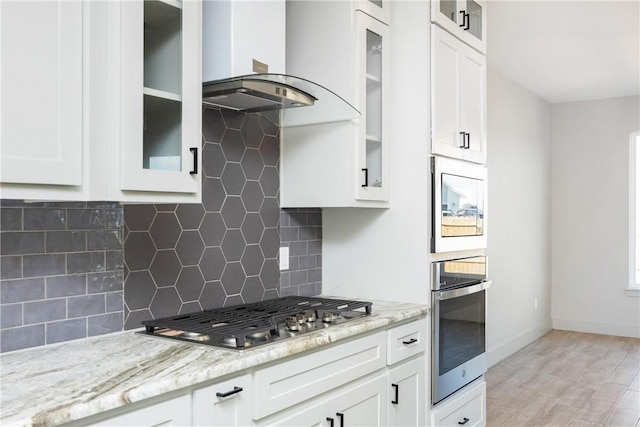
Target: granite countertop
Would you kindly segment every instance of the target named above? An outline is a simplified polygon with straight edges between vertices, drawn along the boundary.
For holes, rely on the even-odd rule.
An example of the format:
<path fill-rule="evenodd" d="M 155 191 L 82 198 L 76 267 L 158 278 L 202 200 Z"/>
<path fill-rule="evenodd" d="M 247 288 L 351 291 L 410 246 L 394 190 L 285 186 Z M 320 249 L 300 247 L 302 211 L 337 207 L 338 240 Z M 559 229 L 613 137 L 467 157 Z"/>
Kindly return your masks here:
<path fill-rule="evenodd" d="M 271 344 L 241 351 L 185 343 L 137 334 L 130 331 L 8 353 L 0 356 L 0 424 L 8 426 L 50 426 L 76 420 L 125 405 L 215 379 L 363 333 L 427 314 L 429 309 L 426 305 L 377 301 L 373 301 L 372 315 L 329 328 Z"/>

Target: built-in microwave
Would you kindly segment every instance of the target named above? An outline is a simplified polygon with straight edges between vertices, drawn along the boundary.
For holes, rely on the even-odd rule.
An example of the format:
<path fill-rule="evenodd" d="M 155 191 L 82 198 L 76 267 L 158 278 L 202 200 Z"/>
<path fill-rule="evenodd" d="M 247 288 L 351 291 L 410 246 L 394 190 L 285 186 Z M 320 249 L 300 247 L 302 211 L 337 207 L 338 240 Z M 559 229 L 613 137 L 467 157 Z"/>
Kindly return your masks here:
<path fill-rule="evenodd" d="M 436 253 L 487 248 L 487 243 L 487 170 L 485 166 L 473 163 L 436 156 L 431 156 L 432 219 L 431 252 Z"/>

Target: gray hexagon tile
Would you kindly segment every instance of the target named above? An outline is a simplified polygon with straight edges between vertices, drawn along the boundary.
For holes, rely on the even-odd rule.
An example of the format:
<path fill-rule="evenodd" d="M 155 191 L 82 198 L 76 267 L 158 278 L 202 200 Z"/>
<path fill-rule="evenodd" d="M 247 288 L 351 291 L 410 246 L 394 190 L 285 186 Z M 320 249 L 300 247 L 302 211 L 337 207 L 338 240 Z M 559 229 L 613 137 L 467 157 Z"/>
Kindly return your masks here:
<path fill-rule="evenodd" d="M 156 210 L 154 206 L 150 204 L 145 205 L 133 205 L 124 211 L 124 216 L 127 226 L 130 231 L 144 231 L 148 230 L 156 214 Z"/>
<path fill-rule="evenodd" d="M 124 296 L 127 307 L 131 310 L 135 310 L 148 308 L 152 301 L 157 289 L 148 271 L 142 271 L 138 272 L 130 272 L 127 278 L 124 292 Z"/>
<path fill-rule="evenodd" d="M 265 196 L 274 197 L 278 194 L 279 186 L 279 177 L 277 168 L 273 167 L 265 167 L 260 178 L 260 185 Z"/>
<path fill-rule="evenodd" d="M 203 309 L 198 301 L 191 301 L 193 302 L 189 302 L 183 303 L 180 309 L 178 314 L 182 314 L 193 313 L 201 312 Z"/>
<path fill-rule="evenodd" d="M 177 291 L 180 297 L 183 302 L 194 301 L 198 300 L 204 286 L 205 281 L 197 265 L 192 267 L 187 267 L 183 268 L 177 281 L 176 286 Z"/>
<path fill-rule="evenodd" d="M 263 285 L 266 290 L 271 289 L 277 289 L 279 284 L 279 280 L 280 272 L 278 262 L 276 259 L 267 259 L 264 263 L 261 270 L 260 275 Z"/>
<path fill-rule="evenodd" d="M 154 257 L 156 248 L 148 232 L 130 232 L 128 235 L 124 244 L 125 262 L 130 271 L 141 270 L 148 270 Z"/>
<path fill-rule="evenodd" d="M 260 214 L 264 224 L 267 227 L 277 227 L 279 222 L 280 213 L 278 201 L 276 198 L 265 198 L 262 205 L 260 209 Z"/>
<path fill-rule="evenodd" d="M 246 243 L 242 234 L 240 230 L 234 230 L 227 230 L 221 246 L 221 248 L 227 261 L 228 262 L 235 261 L 239 261 L 246 246 Z"/>
<path fill-rule="evenodd" d="M 221 109 L 222 116 L 227 130 L 231 129 L 235 129 L 240 130 L 247 116 L 246 114 L 242 114 L 231 110 Z"/>
<path fill-rule="evenodd" d="M 252 276 L 246 278 L 244 285 L 241 292 L 241 295 L 245 303 L 249 303 L 256 302 L 261 300 L 265 290 L 262 284 L 261 280 L 259 276 Z"/>
<path fill-rule="evenodd" d="M 264 200 L 264 195 L 259 182 L 255 181 L 247 181 L 242 191 L 241 196 L 242 201 L 247 212 L 258 212 L 262 204 L 263 198 Z"/>
<path fill-rule="evenodd" d="M 199 267 L 206 281 L 220 280 L 226 264 L 226 261 L 221 249 L 218 247 L 213 247 L 211 248 L 206 248 L 200 262 Z"/>
<path fill-rule="evenodd" d="M 221 243 L 226 231 L 226 228 L 221 214 L 216 212 L 206 213 L 202 221 L 199 231 L 206 246 L 219 246 Z"/>
<path fill-rule="evenodd" d="M 247 147 L 259 148 L 260 144 L 263 137 L 263 133 L 262 129 L 260 125 L 260 118 L 255 115 L 247 115 L 241 129 L 241 133 L 244 141 Z"/>
<path fill-rule="evenodd" d="M 194 230 L 190 230 L 188 231 L 183 231 L 176 245 L 176 252 L 179 259 L 183 266 L 198 265 L 203 252 L 205 248 L 204 242 L 202 240 L 198 231 Z"/>
<path fill-rule="evenodd" d="M 157 251 L 150 268 L 150 273 L 158 287 L 170 286 L 174 286 L 182 268 L 182 266 L 174 250 L 161 250 Z"/>
<path fill-rule="evenodd" d="M 280 242 L 278 231 L 276 228 L 265 228 L 262 237 L 260 241 L 260 246 L 265 257 L 268 258 L 275 258 L 278 254 Z"/>
<path fill-rule="evenodd" d="M 238 294 L 241 292 L 246 276 L 240 262 L 229 262 L 226 266 L 221 279 L 221 282 L 227 295 L 231 295 Z"/>
<path fill-rule="evenodd" d="M 278 122 L 279 124 L 279 114 L 275 111 L 270 112 L 268 111 L 260 114 L 260 122 L 262 130 L 265 135 L 276 136 L 278 135 L 279 127 Z"/>
<path fill-rule="evenodd" d="M 277 137 L 265 136 L 262 141 L 260 148 L 261 156 L 262 154 L 263 161 L 266 166 L 277 166 L 279 159 L 279 143 Z"/>
<path fill-rule="evenodd" d="M 160 318 L 174 315 L 178 313 L 182 304 L 182 303 L 175 287 L 167 287 L 158 289 L 153 299 L 149 308 L 154 318 Z"/>
<path fill-rule="evenodd" d="M 219 178 L 221 175 L 225 165 L 226 161 L 220 145 L 221 144 L 205 143 L 202 152 L 202 166 L 205 176 Z"/>
<path fill-rule="evenodd" d="M 226 294 L 221 282 L 219 281 L 211 281 L 205 283 L 199 300 L 200 304 L 204 310 L 215 308 L 222 307 L 226 298 Z"/>
<path fill-rule="evenodd" d="M 254 180 L 259 180 L 264 164 L 261 156 L 259 150 L 255 149 L 246 149 L 241 162 L 243 169 L 247 179 Z"/>
<path fill-rule="evenodd" d="M 243 204 L 240 197 L 236 196 L 228 196 L 225 201 L 221 211 L 223 219 L 225 223 L 227 228 L 240 228 L 242 224 L 246 212 Z"/>
<path fill-rule="evenodd" d="M 151 237 L 158 249 L 169 249 L 174 248 L 182 230 L 178 221 L 174 213 L 170 213 L 166 212 L 162 213 L 159 212 L 156 216 L 151 226 L 150 231 Z"/>
<path fill-rule="evenodd" d="M 246 179 L 242 166 L 238 163 L 227 163 L 225 167 L 221 177 L 223 185 L 227 195 L 234 195 L 239 196 L 244 186 Z"/>
<path fill-rule="evenodd" d="M 204 207 L 207 212 L 220 210 L 224 202 L 226 195 L 221 179 L 215 178 L 203 178 L 202 199 Z"/>
<path fill-rule="evenodd" d="M 223 152 L 225 157 L 228 162 L 240 162 L 244 153 L 245 145 L 241 133 L 237 130 L 227 129 L 221 143 Z"/>
<path fill-rule="evenodd" d="M 241 229 L 243 235 L 247 244 L 259 243 L 263 232 L 265 227 L 259 214 L 255 213 L 247 213 L 243 222 Z"/>
<path fill-rule="evenodd" d="M 176 215 L 179 222 L 183 230 L 194 229 L 198 229 L 205 213 L 203 206 L 200 204 L 180 204 L 176 210 Z"/>
<path fill-rule="evenodd" d="M 241 263 L 247 276 L 254 276 L 260 274 L 264 260 L 262 252 L 259 245 L 247 245 L 241 259 Z"/>
<path fill-rule="evenodd" d="M 203 138 L 208 142 L 220 142 L 224 134 L 226 127 L 220 110 L 218 109 L 204 108 L 202 118 L 202 128 Z"/>

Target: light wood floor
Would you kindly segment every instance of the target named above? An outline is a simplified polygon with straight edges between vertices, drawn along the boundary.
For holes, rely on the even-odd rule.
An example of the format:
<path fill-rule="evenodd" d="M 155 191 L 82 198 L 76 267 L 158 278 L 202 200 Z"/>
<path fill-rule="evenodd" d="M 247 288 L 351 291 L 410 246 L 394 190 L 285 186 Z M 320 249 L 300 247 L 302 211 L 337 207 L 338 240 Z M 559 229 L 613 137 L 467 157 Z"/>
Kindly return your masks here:
<path fill-rule="evenodd" d="M 606 426 L 629 427 L 640 426 L 640 339 L 618 337 L 554 330 L 490 369 L 486 374 L 487 388 L 487 426 Z"/>

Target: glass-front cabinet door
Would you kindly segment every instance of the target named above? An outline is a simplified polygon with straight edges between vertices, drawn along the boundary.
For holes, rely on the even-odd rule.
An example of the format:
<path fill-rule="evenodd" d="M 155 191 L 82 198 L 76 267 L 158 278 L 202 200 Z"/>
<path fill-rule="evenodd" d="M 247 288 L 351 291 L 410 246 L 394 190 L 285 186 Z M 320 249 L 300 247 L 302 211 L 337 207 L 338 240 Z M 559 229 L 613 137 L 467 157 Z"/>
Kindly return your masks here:
<path fill-rule="evenodd" d="M 166 0 L 122 2 L 122 70 L 121 146 L 121 190 L 191 193 L 199 192 L 199 148 L 201 144 L 200 127 L 200 95 L 201 87 L 199 2 Z"/>
<path fill-rule="evenodd" d="M 360 174 L 360 178 L 357 182 L 357 198 L 365 200 L 388 200 L 388 119 L 386 93 L 388 87 L 388 26 L 358 11 L 356 17 L 358 36 L 357 42 L 359 55 L 360 76 L 359 89 L 359 103 L 358 107 L 362 115 L 360 119 L 360 134 L 358 146 L 358 158 L 360 167 L 356 172 Z"/>
<path fill-rule="evenodd" d="M 486 0 L 435 0 L 431 2 L 431 16 L 433 21 L 483 54 L 486 53 Z"/>

